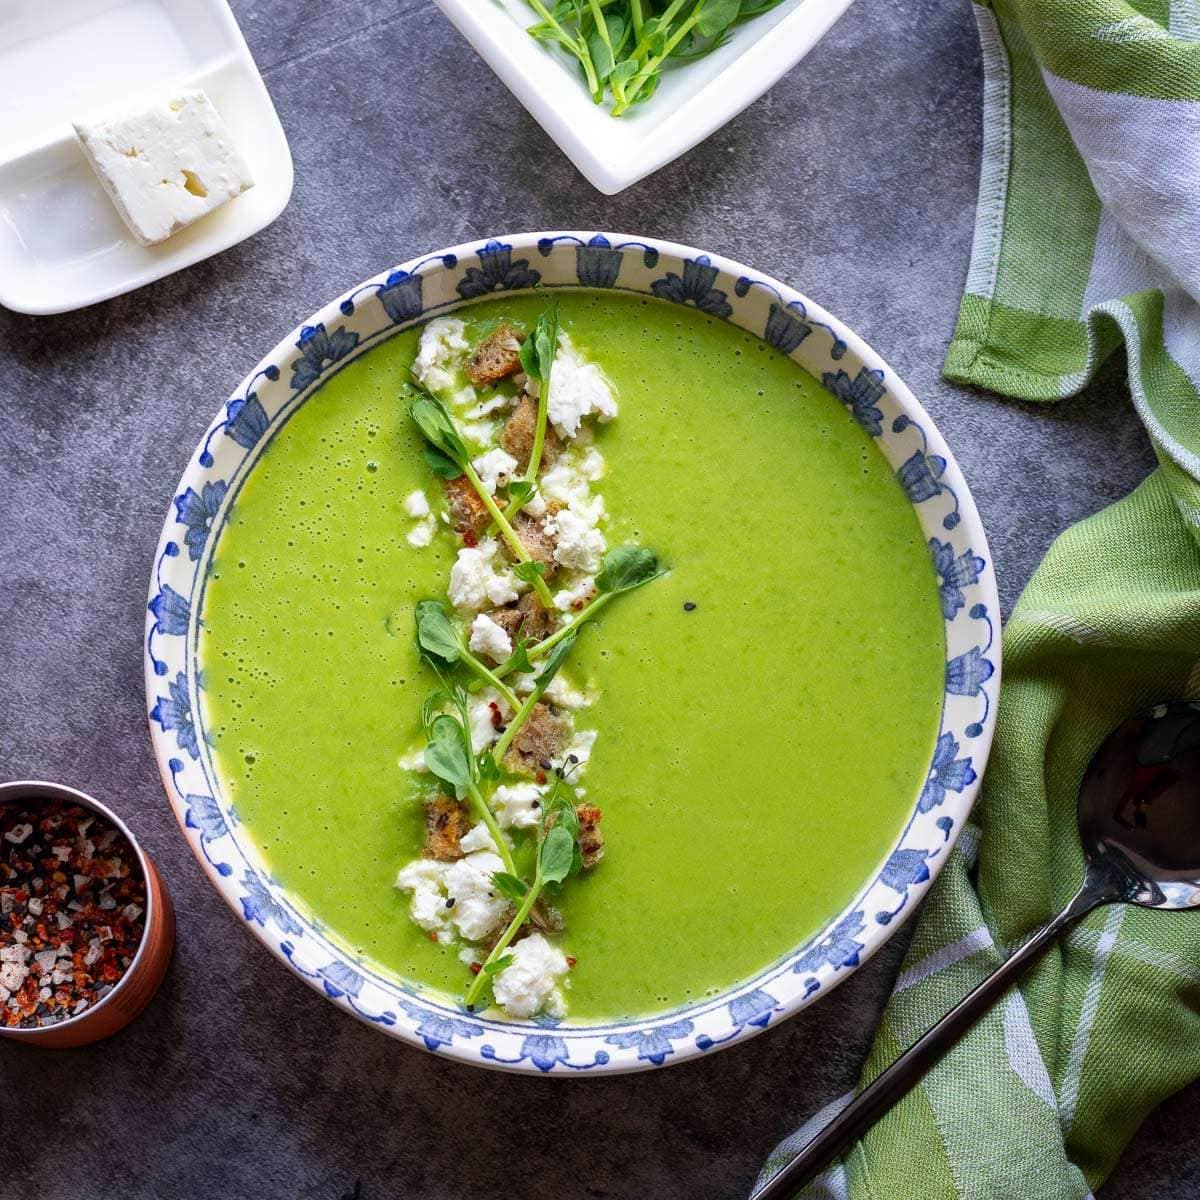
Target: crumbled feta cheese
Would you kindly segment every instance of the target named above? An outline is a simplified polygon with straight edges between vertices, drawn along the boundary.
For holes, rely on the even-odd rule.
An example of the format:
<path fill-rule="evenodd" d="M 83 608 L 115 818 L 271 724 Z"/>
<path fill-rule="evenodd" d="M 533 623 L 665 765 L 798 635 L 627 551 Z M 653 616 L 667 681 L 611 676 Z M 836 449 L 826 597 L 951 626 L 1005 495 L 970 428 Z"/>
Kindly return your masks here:
<path fill-rule="evenodd" d="M 33 832 L 33 825 L 29 823 L 22 823 L 16 825 L 10 830 L 4 834 L 5 840 L 15 845 L 23 844 Z"/>
<path fill-rule="evenodd" d="M 403 502 L 403 506 L 406 513 L 413 518 L 427 517 L 431 512 L 428 500 L 423 490 L 417 489 L 408 495 Z"/>
<path fill-rule="evenodd" d="M 563 1016 L 565 1007 L 559 984 L 569 969 L 566 955 L 536 931 L 510 947 L 514 962 L 493 977 L 493 991 L 497 1004 L 512 1016 L 527 1018 L 542 1010 L 553 1016 Z"/>
<path fill-rule="evenodd" d="M 571 709 L 579 709 L 591 705 L 591 698 L 581 690 L 574 687 L 566 676 L 560 670 L 543 693 L 546 698 L 559 707 Z"/>
<path fill-rule="evenodd" d="M 407 753 L 398 760 L 398 766 L 404 770 L 425 772 L 427 768 L 424 757 L 424 746 L 420 746 Z"/>
<path fill-rule="evenodd" d="M 502 408 L 512 406 L 514 402 L 514 397 L 498 392 L 481 401 L 468 411 L 465 415 L 468 420 L 479 420 Z"/>
<path fill-rule="evenodd" d="M 437 520 L 431 514 L 413 525 L 406 536 L 408 542 L 415 547 L 420 548 L 428 546 L 432 541 L 437 529 Z"/>
<path fill-rule="evenodd" d="M 473 652 L 487 655 L 496 662 L 502 662 L 511 655 L 513 647 L 509 634 L 488 615 L 480 612 L 474 619 L 471 628 L 469 647 Z"/>
<path fill-rule="evenodd" d="M 594 578 L 589 575 L 583 575 L 569 588 L 563 589 L 554 594 L 554 600 L 556 607 L 563 612 L 574 610 L 577 605 L 581 606 L 591 599 L 596 590 Z"/>
<path fill-rule="evenodd" d="M 472 421 L 460 419 L 458 423 L 458 428 L 464 439 L 468 444 L 486 445 L 495 441 L 499 432 L 499 427 L 496 422 L 488 420 Z"/>
<path fill-rule="evenodd" d="M 435 931 L 450 928 L 450 911 L 445 904 L 444 877 L 446 864 L 430 859 L 420 858 L 408 863 L 398 874 L 395 885 L 398 889 L 410 892 L 412 896 L 410 914 L 413 921 L 426 930 Z"/>
<path fill-rule="evenodd" d="M 398 874 L 395 887 L 412 893 L 411 918 L 423 928 L 436 932 L 456 932 L 465 939 L 475 941 L 485 938 L 501 923 L 508 909 L 508 900 L 492 888 L 492 874 L 505 868 L 497 853 L 480 850 L 450 864 L 422 858 L 410 862 Z"/>
<path fill-rule="evenodd" d="M 561 670 L 551 681 L 543 693 L 546 699 L 563 708 L 578 709 L 591 705 L 591 698 L 571 684 Z M 520 695 L 528 695 L 536 687 L 536 674 L 531 672 L 517 676 L 513 684 L 514 690 Z"/>
<path fill-rule="evenodd" d="M 593 447 L 589 447 L 579 460 L 578 465 L 578 473 L 591 482 L 597 481 L 603 476 L 605 469 L 605 461 L 600 452 Z"/>
<path fill-rule="evenodd" d="M 465 336 L 465 325 L 460 319 L 449 317 L 433 319 L 423 328 L 412 370 L 420 382 L 433 391 L 441 391 L 454 386 L 457 368 L 465 359 L 469 349 Z"/>
<path fill-rule="evenodd" d="M 493 718 L 497 707 L 503 715 L 506 707 L 498 692 L 491 688 L 487 688 L 471 698 L 468 704 L 468 713 L 471 723 L 472 751 L 477 754 L 498 740 L 500 732 L 495 726 Z"/>
<path fill-rule="evenodd" d="M 539 483 L 539 492 L 547 498 L 566 505 L 588 497 L 590 493 L 589 483 L 587 479 L 580 471 L 574 455 L 564 455 L 551 467 L 544 472 Z"/>
<path fill-rule="evenodd" d="M 617 406 L 611 385 L 596 364 L 587 362 L 582 358 L 565 332 L 560 332 L 557 349 L 551 370 L 548 417 L 560 436 L 567 439 L 577 437 L 582 419 L 594 414 L 602 421 L 610 420 L 617 415 Z"/>
<path fill-rule="evenodd" d="M 459 847 L 466 855 L 479 851 L 497 852 L 497 847 L 487 827 L 481 822 L 475 826 L 460 838 Z"/>
<path fill-rule="evenodd" d="M 231 138 L 226 125 L 204 91 L 196 88 L 163 98 L 136 110 L 74 125 L 83 154 L 134 237 L 143 245 L 155 245 L 255 185 L 253 177 Z"/>
<path fill-rule="evenodd" d="M 553 522 L 557 536 L 554 554 L 557 561 L 564 567 L 591 575 L 598 571 L 607 546 L 604 534 L 596 528 L 589 509 L 573 506 L 556 513 Z"/>
<path fill-rule="evenodd" d="M 508 899 L 493 888 L 492 874 L 504 870 L 503 862 L 496 853 L 480 851 L 449 864 L 444 877 L 446 896 L 456 901 L 448 911 L 459 934 L 467 940 L 477 941 L 486 937 L 503 921 L 509 906 Z"/>
<path fill-rule="evenodd" d="M 473 460 L 472 465 L 489 492 L 494 495 L 498 487 L 506 485 L 518 465 L 517 459 L 500 447 L 495 447 Z"/>
<path fill-rule="evenodd" d="M 541 817 L 542 791 L 533 783 L 518 783 L 518 784 L 498 786 L 492 796 L 492 805 L 497 814 L 498 823 L 503 828 L 529 828 L 537 825 Z"/>
<path fill-rule="evenodd" d="M 517 579 L 507 567 L 497 570 L 494 566 L 499 547 L 494 538 L 485 538 L 475 547 L 461 547 L 451 571 L 449 597 L 456 608 L 476 611 L 488 606 L 498 606 L 517 599 Z"/>
<path fill-rule="evenodd" d="M 573 779 L 581 775 L 590 759 L 598 735 L 597 730 L 575 730 L 571 741 L 558 757 L 552 760 L 554 767 L 569 771 Z"/>

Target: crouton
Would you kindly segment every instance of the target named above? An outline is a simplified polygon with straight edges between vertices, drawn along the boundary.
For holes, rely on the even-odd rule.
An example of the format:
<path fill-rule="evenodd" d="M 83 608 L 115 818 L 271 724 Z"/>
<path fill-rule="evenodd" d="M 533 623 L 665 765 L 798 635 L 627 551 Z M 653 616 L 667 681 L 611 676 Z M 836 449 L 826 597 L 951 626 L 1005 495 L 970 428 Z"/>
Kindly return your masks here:
<path fill-rule="evenodd" d="M 545 608 L 534 592 L 529 592 L 521 597 L 517 603 L 517 609 L 525 615 L 519 632 L 531 643 L 539 642 L 550 636 L 557 627 L 557 620 L 554 613 Z"/>
<path fill-rule="evenodd" d="M 559 565 L 555 557 L 557 542 L 556 535 L 547 533 L 543 527 L 543 519 L 521 510 L 512 521 L 513 528 L 530 557 L 544 566 L 544 579 L 551 579 L 557 572 Z"/>
<path fill-rule="evenodd" d="M 560 911 L 539 898 L 532 907 L 528 922 L 543 933 L 560 934 L 566 929 L 565 919 Z"/>
<path fill-rule="evenodd" d="M 569 721 L 559 715 L 546 703 L 539 701 L 533 707 L 527 719 L 513 740 L 504 761 L 506 767 L 514 773 L 534 775 L 549 768 L 542 765 L 548 763 L 561 752 L 569 740 L 571 729 Z"/>
<path fill-rule="evenodd" d="M 582 865 L 585 870 L 596 865 L 604 855 L 604 838 L 598 826 L 603 815 L 597 806 L 586 804 L 577 805 L 576 812 L 580 827 L 579 845 L 582 857 Z"/>
<path fill-rule="evenodd" d="M 506 422 L 500 435 L 500 444 L 507 452 L 517 459 L 519 471 L 524 472 L 528 467 L 536 432 L 538 403 L 534 398 L 526 393 L 522 395 L 517 407 Z M 552 426 L 548 424 L 544 438 L 540 468 L 544 469 L 552 466 L 562 451 L 562 444 Z"/>
<path fill-rule="evenodd" d="M 462 837 L 469 831 L 470 825 L 467 807 L 448 796 L 440 795 L 425 805 L 426 838 L 423 853 L 424 857 L 444 862 L 457 860 L 464 856 L 460 843 Z"/>
<path fill-rule="evenodd" d="M 501 626 L 514 642 L 522 636 L 531 644 L 541 641 L 552 634 L 556 627 L 555 616 L 543 606 L 535 593 L 531 591 L 526 593 L 516 602 L 494 610 L 488 614 L 495 623 Z"/>
<path fill-rule="evenodd" d="M 517 372 L 520 367 L 521 336 L 511 324 L 502 323 L 475 348 L 466 368 L 466 372 L 472 384 L 478 386 L 491 385 Z"/>
<path fill-rule="evenodd" d="M 490 515 L 484 503 L 466 476 L 462 475 L 456 478 L 442 481 L 451 517 L 460 536 L 470 543 L 482 533 L 489 523 Z"/>

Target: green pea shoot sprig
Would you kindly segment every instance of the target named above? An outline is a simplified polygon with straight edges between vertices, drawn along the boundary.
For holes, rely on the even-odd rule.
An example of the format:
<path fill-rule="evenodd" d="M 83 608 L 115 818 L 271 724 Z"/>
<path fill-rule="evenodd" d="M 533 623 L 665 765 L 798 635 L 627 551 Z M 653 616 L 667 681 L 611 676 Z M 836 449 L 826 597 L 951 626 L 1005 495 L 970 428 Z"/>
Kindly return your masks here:
<path fill-rule="evenodd" d="M 574 802 L 561 790 L 565 773 L 559 772 L 544 814 L 537 828 L 537 848 L 533 878 L 528 882 L 515 874 L 500 871 L 493 874 L 494 887 L 517 907 L 513 917 L 488 955 L 466 993 L 465 1003 L 468 1010 L 474 1010 L 482 992 L 495 974 L 512 963 L 513 957 L 504 952 L 528 919 L 547 886 L 559 886 L 570 876 L 578 875 L 582 868 L 582 855 L 579 844 L 580 824 Z"/>
<path fill-rule="evenodd" d="M 560 46 L 578 61 L 586 85 L 596 105 L 609 100 L 612 116 L 621 116 L 633 105 L 647 101 L 659 85 L 664 67 L 672 60 L 698 59 L 725 44 L 734 25 L 776 7 L 782 0 L 526 0 L 540 19 L 527 30 L 538 41 Z"/>
<path fill-rule="evenodd" d="M 441 478 L 452 479 L 465 476 L 487 510 L 493 529 L 498 531 L 517 559 L 513 574 L 532 586 L 544 607 L 553 612 L 556 606 L 544 578 L 544 565 L 534 560 L 511 523 L 537 491 L 537 478 L 546 438 L 551 372 L 558 339 L 558 319 L 557 306 L 541 315 L 521 348 L 521 364 L 527 374 L 539 382 L 538 407 L 534 437 L 528 466 L 522 478 L 510 481 L 507 487 L 508 500 L 502 510 L 474 469 L 470 452 L 448 408 L 415 378 L 406 385 L 410 394 L 409 413 L 426 441 L 425 458 L 430 469 Z"/>

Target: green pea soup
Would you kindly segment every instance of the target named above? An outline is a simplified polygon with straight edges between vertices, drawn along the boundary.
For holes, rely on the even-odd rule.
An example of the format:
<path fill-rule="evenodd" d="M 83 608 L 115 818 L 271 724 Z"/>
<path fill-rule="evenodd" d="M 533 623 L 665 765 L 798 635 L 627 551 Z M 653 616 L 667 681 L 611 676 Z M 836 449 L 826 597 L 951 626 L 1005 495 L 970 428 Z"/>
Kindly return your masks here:
<path fill-rule="evenodd" d="M 688 308 L 607 291 L 561 292 L 561 325 L 610 378 L 619 396 L 619 418 L 598 429 L 609 546 L 635 540 L 658 551 L 669 575 L 609 605 L 579 639 L 569 672 L 598 696 L 578 723 L 600 732 L 584 781 L 588 801 L 602 807 L 607 853 L 600 866 L 564 889 L 565 948 L 578 961 L 570 976 L 569 1018 L 587 1021 L 649 1015 L 722 991 L 786 955 L 841 909 L 881 863 L 910 813 L 929 761 L 941 718 L 944 634 L 932 564 L 915 513 L 887 463 L 842 405 L 796 364 L 747 332 Z M 389 974 L 460 998 L 468 978 L 455 948 L 434 943 L 408 919 L 408 897 L 392 886 L 399 867 L 420 853 L 424 830 L 419 788 L 397 761 L 420 740 L 420 703 L 436 682 L 415 654 L 411 609 L 420 598 L 442 597 L 457 548 L 449 531 L 423 549 L 409 545 L 403 499 L 416 489 L 437 493 L 399 393 L 415 354 L 419 329 L 400 332 L 332 375 L 277 432 L 236 496 L 213 556 L 200 612 L 201 713 L 222 789 L 277 880 L 347 949 Z M 470 335 L 504 317 L 531 326 L 545 303 L 539 297 L 502 297 L 462 310 Z"/>

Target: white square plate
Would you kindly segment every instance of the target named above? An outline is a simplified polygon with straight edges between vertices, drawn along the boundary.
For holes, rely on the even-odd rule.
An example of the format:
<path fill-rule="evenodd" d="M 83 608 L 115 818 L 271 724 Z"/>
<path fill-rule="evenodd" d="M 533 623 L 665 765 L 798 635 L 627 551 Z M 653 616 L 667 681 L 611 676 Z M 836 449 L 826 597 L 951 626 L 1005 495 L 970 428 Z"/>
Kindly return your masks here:
<path fill-rule="evenodd" d="M 286 137 L 255 65 L 226 0 L 5 0 L 4 39 L 0 51 L 0 304 L 19 312 L 42 314 L 69 311 L 127 292 L 232 246 L 270 223 L 287 206 L 294 173 Z M 141 93 L 189 86 L 203 87 L 223 117 L 255 180 L 253 188 L 159 245 L 145 248 L 134 240 L 84 158 L 72 130 L 72 121 Z"/>
<path fill-rule="evenodd" d="M 575 61 L 564 51 L 533 40 L 524 30 L 538 18 L 523 0 L 435 0 L 441 9 L 593 185 L 606 194 L 617 193 L 696 145 L 771 87 L 786 71 L 799 62 L 849 6 L 851 0 L 786 0 L 772 11 L 738 25 L 726 45 L 701 59 L 674 64 L 651 99 L 616 119 L 591 101 Z"/>

